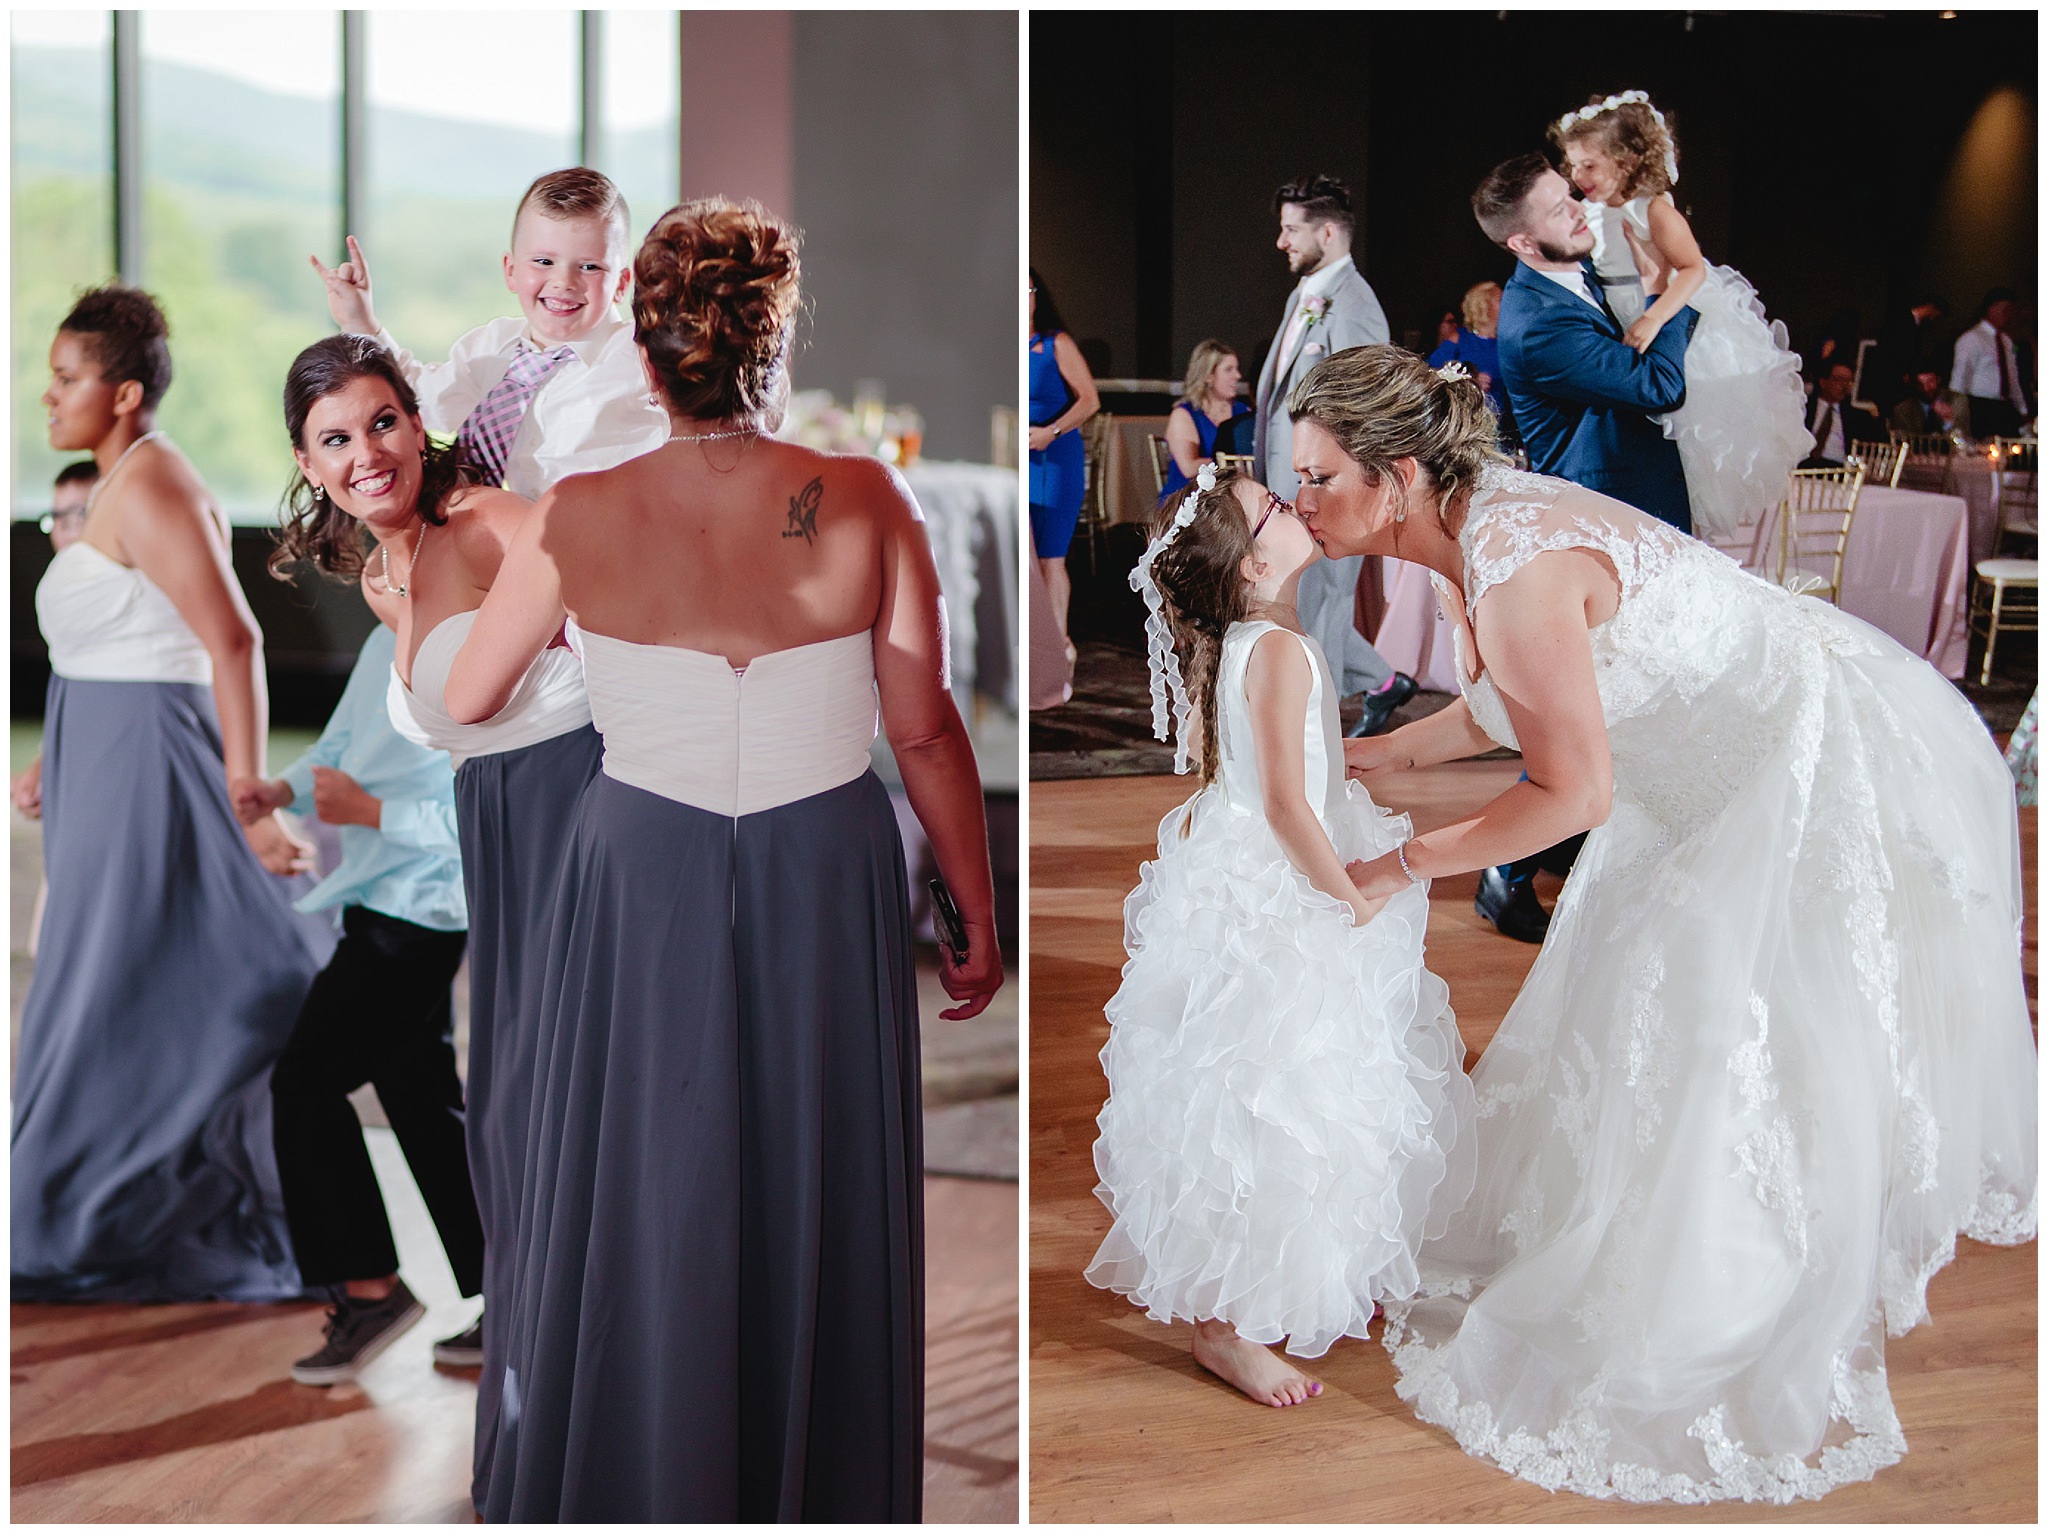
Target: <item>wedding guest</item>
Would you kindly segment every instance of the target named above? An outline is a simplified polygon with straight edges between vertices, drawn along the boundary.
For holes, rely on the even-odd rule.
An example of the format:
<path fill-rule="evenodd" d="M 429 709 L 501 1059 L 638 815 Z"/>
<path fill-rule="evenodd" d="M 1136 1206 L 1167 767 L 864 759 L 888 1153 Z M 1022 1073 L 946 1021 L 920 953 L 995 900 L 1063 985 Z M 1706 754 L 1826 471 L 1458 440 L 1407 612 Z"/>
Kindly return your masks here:
<path fill-rule="evenodd" d="M 55 477 L 50 510 L 41 520 L 41 530 L 51 539 L 53 551 L 60 553 L 81 537 L 88 505 L 99 476 L 98 464 L 90 458 L 67 463 Z"/>
<path fill-rule="evenodd" d="M 1853 403 L 1854 369 L 1851 363 L 1839 359 L 1822 365 L 1809 398 L 1805 423 L 1814 436 L 1814 448 L 1799 467 L 1840 467 L 1845 463 L 1851 446 L 1858 441 L 1885 440 L 1887 432 L 1874 413 Z"/>
<path fill-rule="evenodd" d="M 533 509 L 448 677 L 446 703 L 458 720 L 492 717 L 566 623 L 604 739 L 603 769 L 583 795 L 560 884 L 538 1049 L 545 1061 L 518 1230 L 521 1272 L 507 1331 L 506 1419 L 479 1509 L 488 1521 L 917 1521 L 921 1507 L 924 1343 L 916 1000 L 901 846 L 891 802 L 868 764 L 878 715 L 965 927 L 965 952 L 940 959 L 955 1018 L 977 1013 L 1001 982 L 981 785 L 946 678 L 940 587 L 916 506 L 893 468 L 773 439 L 800 293 L 795 230 L 757 205 L 703 199 L 665 213 L 636 256 L 635 330 L 672 422 L 669 446 L 615 469 L 567 480 Z"/>
<path fill-rule="evenodd" d="M 448 672 L 529 506 L 517 496 L 471 483 L 455 452 L 430 441 L 396 357 L 371 338 L 343 335 L 318 341 L 295 360 L 285 388 L 285 422 L 297 464 L 272 569 L 299 558 L 332 576 L 358 580 L 366 603 L 396 635 L 389 703 L 392 725 L 408 738 L 450 754 L 469 930 L 470 1024 L 465 1130 L 470 1172 L 484 1234 L 484 1317 L 444 1347 L 483 1354 L 474 1445 L 474 1487 L 481 1488 L 495 1452 L 505 1374 L 497 1316 L 510 1309 L 520 1255 L 514 1231 L 523 1191 L 538 1058 L 536 1038 L 546 960 L 555 925 L 555 891 L 580 795 L 596 772 L 601 749 L 576 656 L 559 646 L 538 657 L 505 707 L 480 725 L 457 723 L 442 697 Z"/>
<path fill-rule="evenodd" d="M 1085 452 L 1078 428 L 1098 411 L 1100 401 L 1091 370 L 1065 328 L 1055 301 L 1033 268 L 1029 277 L 1029 506 L 1034 549 L 1051 603 L 1055 623 L 1070 666 L 1077 655 L 1069 633 L 1071 583 L 1065 561 L 1077 523 L 1085 490 Z"/>
<path fill-rule="evenodd" d="M 1351 255 L 1355 222 L 1350 189 L 1335 177 L 1316 175 L 1289 180 L 1274 193 L 1273 210 L 1280 228 L 1276 243 L 1297 281 L 1260 372 L 1255 402 L 1254 469 L 1284 499 L 1292 499 L 1296 488 L 1288 398 L 1297 381 L 1321 359 L 1350 348 L 1389 341 L 1390 332 L 1383 308 Z M 1397 708 L 1418 690 L 1414 679 L 1393 670 L 1355 627 L 1356 594 L 1364 560 L 1350 558 L 1319 561 L 1304 574 L 1298 591 L 1302 624 L 1330 661 L 1339 695 L 1362 694 L 1362 714 L 1350 734 L 1364 737 L 1384 728 Z"/>
<path fill-rule="evenodd" d="M 166 320 L 153 298 L 134 287 L 106 286 L 83 294 L 61 323 L 49 354 L 51 383 L 41 396 L 54 449 L 91 452 L 100 472 L 80 537 L 55 556 L 35 593 L 51 660 L 42 753 L 12 787 L 17 808 L 41 819 L 49 896 L 36 964 L 22 1011 L 11 1137 L 11 1274 L 15 1300 L 272 1300 L 297 1296 L 301 1287 L 274 1187 L 266 1081 L 319 963 L 291 910 L 286 876 L 305 867 L 311 854 L 273 815 L 242 828 L 229 804 L 228 781 L 262 773 L 267 718 L 260 632 L 231 570 L 228 523 L 203 481 L 155 423 L 173 373 Z"/>
<path fill-rule="evenodd" d="M 1864 375 L 1864 393 L 1882 414 L 1889 414 L 1901 401 L 1911 398 L 1917 373 L 1930 369 L 1940 376 L 1947 376 L 1934 330 L 1947 311 L 1946 300 L 1934 293 L 1922 293 L 1909 305 L 1895 311 L 1880 328 L 1876 345 L 1867 356 Z"/>
<path fill-rule="evenodd" d="M 323 1387 L 350 1379 L 426 1312 L 400 1277 L 391 1226 L 349 1093 L 371 1083 L 429 1211 L 461 1296 L 480 1293 L 483 1244 L 464 1141 L 463 1094 L 454 1051 L 453 981 L 464 951 L 466 922 L 452 776 L 447 756 L 399 736 L 386 705 L 395 651 L 392 631 L 380 623 L 365 641 L 336 709 L 315 744 L 275 779 L 238 781 L 230 793 L 245 824 L 296 803 L 340 830 L 341 862 L 297 908 L 337 913 L 343 936 L 313 985 L 270 1081 L 278 1172 L 301 1278 L 307 1288 L 333 1294 L 323 1347 L 292 1364 L 293 1379 Z M 481 1364 L 481 1349 L 458 1336 L 435 1345 L 437 1362 Z"/>
<path fill-rule="evenodd" d="M 1940 373 L 1929 370 L 1914 374 L 1914 391 L 1895 406 L 1888 422 L 1892 430 L 1913 435 L 1948 432 L 1955 422 L 1955 411 L 1945 396 Z"/>
<path fill-rule="evenodd" d="M 1506 419 L 1506 396 L 1500 373 L 1498 333 L 1502 285 L 1488 280 L 1468 289 L 1462 300 L 1462 322 L 1452 337 L 1441 341 L 1426 360 L 1437 369 L 1450 362 L 1460 362 L 1475 374 L 1497 416 Z"/>
<path fill-rule="evenodd" d="M 1166 437 L 1171 459 L 1160 503 L 1187 485 L 1203 462 L 1213 462 L 1220 427 L 1251 412 L 1252 406 L 1237 395 L 1242 375 L 1236 353 L 1219 340 L 1205 339 L 1192 350 L 1181 397 L 1169 415 Z"/>
<path fill-rule="evenodd" d="M 515 210 L 510 249 L 502 258 L 504 282 L 519 304 L 520 316 L 493 319 L 458 338 L 444 363 L 422 365 L 380 326 L 374 314 L 368 263 L 355 237 L 346 238 L 351 259 L 332 269 L 311 258 L 326 287 L 331 317 L 344 333 L 374 337 L 397 357 L 427 431 L 456 435 L 461 460 L 484 485 L 503 486 L 530 501 L 568 474 L 605 468 L 660 446 L 666 429 L 661 412 L 651 403 L 628 325 L 616 310 L 630 283 L 630 221 L 626 202 L 612 182 L 596 170 L 580 167 L 543 174 L 528 187 Z"/>
<path fill-rule="evenodd" d="M 1987 293 L 1979 322 L 1956 339 L 1950 389 L 1965 401 L 1967 434 L 1979 441 L 2002 435 L 2017 435 L 2032 413 L 2018 351 L 2010 333 L 2017 315 L 2017 296 L 2011 288 L 1999 287 Z"/>

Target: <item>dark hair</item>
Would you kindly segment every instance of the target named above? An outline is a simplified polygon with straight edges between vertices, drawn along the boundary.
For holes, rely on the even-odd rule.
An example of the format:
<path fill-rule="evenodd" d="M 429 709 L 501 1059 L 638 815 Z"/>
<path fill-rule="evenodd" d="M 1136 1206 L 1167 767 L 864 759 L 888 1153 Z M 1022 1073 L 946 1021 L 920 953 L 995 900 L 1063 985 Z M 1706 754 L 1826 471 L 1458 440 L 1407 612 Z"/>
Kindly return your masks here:
<path fill-rule="evenodd" d="M 515 243 L 519 218 L 530 207 L 551 219 L 600 218 L 615 226 L 622 245 L 630 236 L 629 211 L 624 197 L 610 178 L 588 167 L 575 167 L 546 173 L 532 181 L 516 208 L 512 236 Z"/>
<path fill-rule="evenodd" d="M 55 476 L 53 484 L 58 487 L 80 483 L 95 483 L 99 477 L 98 464 L 93 458 L 67 462 Z"/>
<path fill-rule="evenodd" d="M 2017 306 L 2019 301 L 2017 292 L 2010 287 L 1998 286 L 1990 289 L 1986 294 L 1980 309 L 1980 314 L 1986 314 L 1993 305 L 2000 302 L 2008 302 Z"/>
<path fill-rule="evenodd" d="M 291 365 L 283 391 L 284 421 L 293 448 L 303 450 L 305 425 L 314 405 L 367 377 L 389 384 L 402 410 L 416 418 L 419 402 L 393 355 L 371 337 L 342 334 L 324 338 L 302 351 Z M 309 562 L 326 575 L 348 581 L 360 576 L 367 560 L 361 523 L 314 489 L 296 467 L 280 503 L 280 523 L 267 567 L 274 578 L 289 581 L 294 563 Z M 416 507 L 424 522 L 438 526 L 447 522 L 446 506 L 451 493 L 470 481 L 469 472 L 459 466 L 454 445 L 437 445 L 429 438 L 423 454 L 423 476 Z"/>
<path fill-rule="evenodd" d="M 1034 290 L 1035 306 L 1031 327 L 1034 334 L 1050 335 L 1067 329 L 1056 301 L 1034 267 L 1028 268 L 1030 286 Z"/>
<path fill-rule="evenodd" d="M 1305 219 L 1311 224 L 1336 223 L 1349 236 L 1356 230 L 1350 189 L 1340 180 L 1329 175 L 1317 174 L 1293 179 L 1283 184 L 1273 195 L 1273 213 L 1278 217 L 1284 205 L 1292 203 L 1301 207 Z"/>
<path fill-rule="evenodd" d="M 1251 595 L 1240 566 L 1254 548 L 1251 530 L 1233 487 L 1250 477 L 1231 469 L 1218 474 L 1213 490 L 1203 491 L 1193 482 L 1162 504 L 1149 533 L 1155 538 L 1172 524 L 1182 505 L 1195 500 L 1194 519 L 1174 536 L 1152 565 L 1152 577 L 1165 601 L 1165 614 L 1178 651 L 1198 733 L 1188 745 L 1200 761 L 1203 784 L 1214 782 L 1219 753 L 1215 751 L 1217 670 L 1224 632 L 1250 613 Z"/>
<path fill-rule="evenodd" d="M 174 377 L 168 345 L 169 323 L 155 298 L 143 290 L 118 284 L 108 284 L 83 292 L 57 329 L 77 335 L 108 383 L 138 382 L 143 388 L 142 409 L 153 409 L 167 391 Z"/>
<path fill-rule="evenodd" d="M 1950 307 L 1946 296 L 1932 290 L 1922 290 L 1916 294 L 1908 308 L 1932 307 L 1945 317 Z"/>
<path fill-rule="evenodd" d="M 1549 161 L 1541 152 L 1531 152 L 1500 163 L 1489 172 L 1472 193 L 1471 204 L 1475 218 L 1488 238 L 1505 250 L 1509 237 L 1525 231 L 1525 204 L 1536 183 L 1554 170 Z"/>
<path fill-rule="evenodd" d="M 680 204 L 658 219 L 635 256 L 633 306 L 636 341 L 644 347 L 672 410 L 699 420 L 756 420 L 777 413 L 800 300 L 799 230 L 754 202 L 710 198 Z"/>

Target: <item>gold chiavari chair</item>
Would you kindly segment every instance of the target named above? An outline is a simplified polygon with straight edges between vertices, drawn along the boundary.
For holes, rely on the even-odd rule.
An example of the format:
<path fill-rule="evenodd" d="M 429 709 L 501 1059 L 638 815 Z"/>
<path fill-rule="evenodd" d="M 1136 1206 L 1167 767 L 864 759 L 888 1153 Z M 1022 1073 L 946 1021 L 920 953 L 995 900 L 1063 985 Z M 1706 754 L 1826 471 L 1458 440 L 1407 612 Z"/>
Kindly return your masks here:
<path fill-rule="evenodd" d="M 1995 502 L 1998 514 L 1995 552 L 2004 552 L 2009 544 L 2025 552 L 2038 546 L 2037 479 L 2037 439 L 2000 437 L 1993 440 L 1992 451 L 1995 470 Z"/>
<path fill-rule="evenodd" d="M 1861 463 L 1865 472 L 1865 483 L 1896 488 L 1906 464 L 1910 458 L 1910 450 L 1903 441 L 1895 438 L 1885 442 L 1860 441 L 1850 444 L 1847 461 L 1851 464 Z"/>
<path fill-rule="evenodd" d="M 1253 457 L 1249 454 L 1217 453 L 1214 460 L 1219 471 L 1234 471 L 1249 475 L 1252 471 Z"/>
<path fill-rule="evenodd" d="M 1897 483 L 1900 487 L 1939 492 L 1949 491 L 1951 481 L 1950 469 L 1954 443 L 1945 433 L 1902 433 L 1895 430 L 1889 435 L 1906 449 L 1908 460 L 1901 464 Z"/>
<path fill-rule="evenodd" d="M 1985 648 L 1980 673 L 1980 686 L 1990 682 L 1998 634 L 2005 632 L 2038 632 L 2038 561 L 2036 559 L 1996 557 L 1976 562 L 1969 622 L 1971 632 L 1985 634 Z"/>
<path fill-rule="evenodd" d="M 1078 532 L 1085 540 L 1090 573 L 1094 573 L 1100 544 L 1106 539 L 1109 524 L 1107 455 L 1116 417 L 1105 411 L 1099 411 L 1080 426 L 1084 449 L 1084 488 Z"/>
<path fill-rule="evenodd" d="M 1780 585 L 1839 604 L 1843 559 L 1864 477 L 1862 465 L 1792 470 L 1780 505 L 1774 578 Z"/>
<path fill-rule="evenodd" d="M 1152 434 L 1147 439 L 1155 497 L 1163 495 L 1167 476 L 1171 465 L 1171 453 L 1164 435 Z"/>

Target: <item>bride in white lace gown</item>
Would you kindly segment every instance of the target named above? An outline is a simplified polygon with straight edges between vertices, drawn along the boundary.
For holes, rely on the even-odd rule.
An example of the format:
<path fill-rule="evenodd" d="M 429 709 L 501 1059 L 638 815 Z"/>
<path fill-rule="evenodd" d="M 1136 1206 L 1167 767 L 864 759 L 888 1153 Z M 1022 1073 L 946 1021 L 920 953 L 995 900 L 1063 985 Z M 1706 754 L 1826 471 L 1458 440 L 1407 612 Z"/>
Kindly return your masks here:
<path fill-rule="evenodd" d="M 1546 1488 L 1643 1501 L 1790 1500 L 1870 1477 L 1907 1448 L 1886 1384 L 1883 1341 L 1926 1319 L 1925 1290 L 1962 1235 L 2007 1245 L 2032 1238 L 2036 1223 L 2036 1062 L 2018 952 L 2023 903 L 2013 785 L 1983 724 L 1951 685 L 1884 635 L 1829 606 L 1756 581 L 1719 553 L 1608 497 L 1499 465 L 1480 391 L 1391 348 L 1364 348 L 1321 363 L 1292 399 L 1301 513 L 1329 554 L 1384 553 L 1429 566 L 1459 633 L 1463 701 L 1390 735 L 1346 746 L 1360 776 L 1519 745 L 1529 777 L 1468 819 L 1405 844 L 1417 878 L 1492 865 L 1593 826 L 1529 979 L 1477 1067 L 1479 1179 L 1471 1200 L 1421 1256 L 1424 1298 L 1390 1310 L 1386 1335 L 1405 1398 L 1470 1451 Z M 1392 855 L 1352 868 L 1368 899 L 1407 882 Z"/>

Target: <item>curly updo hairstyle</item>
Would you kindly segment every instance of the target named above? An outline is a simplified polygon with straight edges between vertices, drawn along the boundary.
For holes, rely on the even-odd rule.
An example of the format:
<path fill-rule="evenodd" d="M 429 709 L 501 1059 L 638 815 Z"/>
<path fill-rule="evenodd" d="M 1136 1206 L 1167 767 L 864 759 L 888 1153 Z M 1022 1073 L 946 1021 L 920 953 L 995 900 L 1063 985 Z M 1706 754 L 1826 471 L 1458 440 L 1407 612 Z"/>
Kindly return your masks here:
<path fill-rule="evenodd" d="M 290 582 L 294 564 L 304 561 L 339 581 L 359 578 L 367 559 L 367 535 L 361 523 L 315 489 L 295 466 L 280 505 L 280 525 L 267 564 L 273 578 Z M 314 405 L 367 377 L 388 383 L 401 409 L 417 417 L 418 399 L 392 354 L 371 337 L 339 334 L 325 338 L 304 349 L 292 363 L 283 390 L 284 420 L 293 448 L 305 450 L 305 424 Z M 425 524 L 446 525 L 448 497 L 473 477 L 458 461 L 454 444 L 438 445 L 428 438 L 417 508 Z"/>
<path fill-rule="evenodd" d="M 1620 178 L 1621 193 L 1626 200 L 1669 192 L 1673 183 L 1666 164 L 1676 165 L 1676 141 L 1667 128 L 1658 123 L 1648 102 L 1628 102 L 1600 112 L 1588 119 L 1577 119 L 1568 127 L 1553 122 L 1548 135 L 1561 151 L 1577 142 L 1590 140 L 1615 162 Z M 1597 107 L 1607 97 L 1593 96 L 1586 104 Z"/>
<path fill-rule="evenodd" d="M 171 385 L 173 374 L 168 342 L 169 324 L 156 299 L 142 289 L 109 283 L 83 292 L 57 329 L 78 336 L 88 356 L 100 367 L 102 378 L 111 385 L 134 380 L 143 387 L 142 409 L 153 410 Z"/>
<path fill-rule="evenodd" d="M 1373 485 L 1378 486 L 1400 458 L 1413 458 L 1441 490 L 1440 519 L 1461 493 L 1471 488 L 1484 464 L 1508 462 L 1498 447 L 1497 424 L 1475 375 L 1448 380 L 1412 352 L 1390 345 L 1372 345 L 1340 352 L 1317 364 L 1297 386 L 1287 407 L 1295 424 L 1310 419 L 1330 435 Z"/>
<path fill-rule="evenodd" d="M 1251 528 L 1233 487 L 1249 477 L 1231 469 L 1218 474 L 1214 489 L 1205 492 L 1192 482 L 1164 504 L 1148 531 L 1154 539 L 1171 526 L 1180 509 L 1192 498 L 1196 504 L 1193 520 L 1175 535 L 1150 569 L 1164 599 L 1165 615 L 1174 638 L 1198 733 L 1189 743 L 1191 754 L 1199 759 L 1203 784 L 1214 781 L 1218 755 L 1207 747 L 1216 737 L 1216 681 L 1223 636 L 1231 624 L 1246 619 L 1253 599 L 1240 565 L 1254 550 Z"/>
<path fill-rule="evenodd" d="M 645 348 L 671 410 L 700 421 L 761 421 L 772 430 L 779 422 L 787 363 L 800 302 L 799 230 L 751 200 L 733 202 L 713 197 L 673 207 L 654 224 L 634 260 L 633 309 L 636 341 Z"/>

